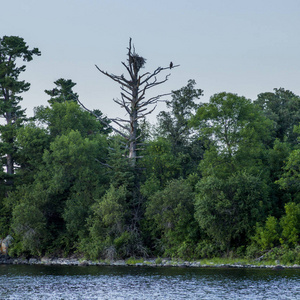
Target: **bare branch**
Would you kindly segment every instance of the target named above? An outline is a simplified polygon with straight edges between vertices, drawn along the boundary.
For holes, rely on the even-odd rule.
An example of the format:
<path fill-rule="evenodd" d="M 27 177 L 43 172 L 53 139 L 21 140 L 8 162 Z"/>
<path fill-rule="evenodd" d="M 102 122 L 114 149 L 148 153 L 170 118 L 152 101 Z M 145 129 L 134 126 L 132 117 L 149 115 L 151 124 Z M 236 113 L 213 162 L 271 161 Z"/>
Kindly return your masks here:
<path fill-rule="evenodd" d="M 148 81 L 152 78 L 158 75 L 161 71 L 165 70 L 169 70 L 170 68 L 171 67 L 158 67 L 156 70 L 145 79 L 140 83 L 142 84 L 146 83 Z M 173 68 L 177 67 L 180 65 L 176 65 L 172 67 Z M 146 74 L 142 75 L 143 76 Z"/>
<path fill-rule="evenodd" d="M 142 114 L 142 116 L 139 116 L 138 119 L 144 118 L 145 116 L 151 114 L 156 108 L 156 104 L 155 107 L 153 109 L 146 113 Z"/>
<path fill-rule="evenodd" d="M 132 40 L 130 37 L 129 41 L 128 54 L 128 60 L 130 71 L 129 73 L 132 74 L 133 72 L 132 68 L 132 64 L 130 63 L 131 51 L 131 44 Z"/>
<path fill-rule="evenodd" d="M 103 74 L 107 76 L 118 83 L 127 87 L 130 89 L 130 85 L 126 83 L 128 82 L 131 83 L 125 79 L 124 76 L 119 76 L 112 74 L 107 73 L 107 72 L 102 70 L 96 65 L 95 65 L 98 70 Z"/>
<path fill-rule="evenodd" d="M 129 128 L 121 124 L 120 124 L 119 120 L 113 119 L 110 120 L 115 123 L 119 126 L 125 130 L 129 131 Z M 128 136 L 125 137 L 128 138 Z"/>
<path fill-rule="evenodd" d="M 110 168 L 113 169 L 113 167 L 106 163 L 104 163 L 100 161 L 96 158 L 95 157 L 95 161 L 101 164 L 102 165 Z"/>
<path fill-rule="evenodd" d="M 128 94 L 128 95 L 132 96 L 132 94 L 131 89 L 129 92 L 128 90 L 123 87 L 125 86 L 121 86 L 121 90 Z"/>
<path fill-rule="evenodd" d="M 103 74 L 120 84 L 121 92 L 121 99 L 113 99 L 118 105 L 125 109 L 129 116 L 129 121 L 118 117 L 110 120 L 124 130 L 129 131 L 129 136 L 123 133 L 120 134 L 128 140 L 129 158 L 132 158 L 133 165 L 135 164 L 135 160 L 137 157 L 136 141 L 141 138 L 137 134 L 138 120 L 145 118 L 145 116 L 152 113 L 155 109 L 159 101 L 162 101 L 161 98 L 170 94 L 171 93 L 161 94 L 145 100 L 146 91 L 156 86 L 166 82 L 169 78 L 170 74 L 167 74 L 162 80 L 158 80 L 157 77 L 161 72 L 172 69 L 180 65 L 175 65 L 171 62 L 168 67 L 158 67 L 151 73 L 149 72 L 139 75 L 139 70 L 145 66 L 146 59 L 136 53 L 134 45 L 132 44 L 132 40 L 130 37 L 127 55 L 127 62 L 121 62 L 130 76 L 127 80 L 122 73 L 121 77 L 102 70 L 96 65 L 96 68 Z M 110 127 L 116 132 L 121 132 L 112 127 Z"/>
<path fill-rule="evenodd" d="M 165 79 L 161 81 L 157 81 L 157 78 L 155 77 L 154 81 L 150 83 L 147 83 L 145 87 L 143 88 L 148 89 L 161 84 L 167 81 L 169 76 L 172 74 L 167 74 L 169 75 L 166 75 Z"/>
<path fill-rule="evenodd" d="M 129 106 L 129 102 L 128 105 L 124 100 L 122 96 L 122 101 L 117 99 L 113 99 L 114 102 L 118 104 L 122 107 L 124 107 L 128 114 L 130 114 L 130 110 L 128 106 Z"/>
<path fill-rule="evenodd" d="M 126 68 L 128 72 L 131 77 L 131 79 L 133 79 L 132 70 L 123 62 L 121 62 L 125 68 Z"/>
<path fill-rule="evenodd" d="M 115 128 L 106 122 L 101 118 L 98 116 L 91 110 L 84 106 L 82 102 L 80 102 L 79 98 L 75 95 L 73 96 L 76 96 L 76 99 L 79 104 L 87 111 L 96 117 L 97 121 L 98 120 L 106 126 L 110 128 L 114 131 L 121 135 L 122 137 L 127 138 L 127 136 L 126 136 L 120 131 Z"/>
<path fill-rule="evenodd" d="M 121 122 L 130 123 L 130 120 L 127 120 L 119 118 L 115 118 L 113 119 L 109 119 L 112 121 L 116 121 Z"/>
<path fill-rule="evenodd" d="M 138 105 L 137 108 L 140 109 L 145 106 L 153 104 L 156 104 L 159 100 L 161 98 L 165 96 L 171 95 L 171 93 L 165 93 L 167 94 L 162 94 L 152 97 Z"/>
<path fill-rule="evenodd" d="M 122 92 L 121 93 L 122 98 L 124 98 L 128 100 L 130 102 L 131 102 L 131 98 L 130 98 Z"/>

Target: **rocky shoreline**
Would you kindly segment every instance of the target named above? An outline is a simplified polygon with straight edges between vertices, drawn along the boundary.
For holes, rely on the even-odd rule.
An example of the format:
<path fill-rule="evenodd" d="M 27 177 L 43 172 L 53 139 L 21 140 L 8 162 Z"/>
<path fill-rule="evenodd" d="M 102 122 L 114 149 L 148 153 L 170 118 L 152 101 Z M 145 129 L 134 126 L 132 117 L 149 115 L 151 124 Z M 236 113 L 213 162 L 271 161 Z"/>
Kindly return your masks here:
<path fill-rule="evenodd" d="M 196 268 L 247 268 L 274 269 L 278 270 L 283 269 L 300 269 L 300 265 L 293 265 L 289 266 L 277 264 L 278 265 L 265 265 L 245 264 L 241 263 L 227 264 L 215 264 L 213 263 L 205 264 L 195 261 L 176 261 L 168 259 L 160 259 L 160 262 L 156 259 L 146 259 L 141 262 L 132 262 L 124 260 L 106 261 L 97 261 L 97 262 L 89 260 L 73 258 L 28 258 L 30 259 L 22 258 L 11 258 L 11 257 L 2 255 L 0 258 L 0 265 L 25 265 L 66 266 L 121 266 L 144 267 L 174 267 L 189 268 L 187 267 Z"/>

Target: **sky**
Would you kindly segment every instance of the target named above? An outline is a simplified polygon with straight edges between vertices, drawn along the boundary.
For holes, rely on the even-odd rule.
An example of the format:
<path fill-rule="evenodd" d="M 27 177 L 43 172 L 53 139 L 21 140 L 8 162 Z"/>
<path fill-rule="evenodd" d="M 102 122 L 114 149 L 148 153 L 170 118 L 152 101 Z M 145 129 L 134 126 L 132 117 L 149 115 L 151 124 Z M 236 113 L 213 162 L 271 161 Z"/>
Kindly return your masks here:
<path fill-rule="evenodd" d="M 147 59 L 144 72 L 152 72 L 158 67 L 167 67 L 171 61 L 181 66 L 171 70 L 171 75 L 166 83 L 152 89 L 147 96 L 171 92 L 186 85 L 189 79 L 195 79 L 197 88 L 205 90 L 200 102 L 208 102 L 211 96 L 222 91 L 231 92 L 255 101 L 258 94 L 282 87 L 300 95 L 300 0 L 294 0 L 204 0 L 150 0 L 25 0 L 6 0 L 1 2 L 0 36 L 13 35 L 22 37 L 31 48 L 38 47 L 42 54 L 29 63 L 21 78 L 31 83 L 31 89 L 23 95 L 22 107 L 27 109 L 27 115 L 32 116 L 34 107 L 47 104 L 49 97 L 43 90 L 54 88 L 54 81 L 60 78 L 70 79 L 77 84 L 74 89 L 85 106 L 91 109 L 100 109 L 106 116 L 126 118 L 126 113 L 112 100 L 120 97 L 120 86 L 96 70 L 95 64 L 105 71 L 118 75 L 127 74 L 121 62 L 125 62 L 128 44 L 131 37 L 137 53 Z M 166 108 L 161 102 L 148 120 L 154 122 L 159 111 Z M 157 78 L 162 80 L 167 72 Z"/>

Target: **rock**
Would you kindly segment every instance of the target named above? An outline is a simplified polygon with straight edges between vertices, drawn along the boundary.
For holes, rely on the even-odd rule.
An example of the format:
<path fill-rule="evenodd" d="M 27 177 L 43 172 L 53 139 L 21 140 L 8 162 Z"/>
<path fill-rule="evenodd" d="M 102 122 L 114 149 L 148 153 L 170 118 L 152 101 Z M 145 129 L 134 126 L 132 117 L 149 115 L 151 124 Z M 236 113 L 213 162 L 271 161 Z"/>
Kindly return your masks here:
<path fill-rule="evenodd" d="M 25 265 L 23 264 L 28 264 L 28 260 L 25 258 L 15 258 L 17 259 L 13 259 L 13 264 L 20 265 L 20 264 Z"/>
<path fill-rule="evenodd" d="M 199 262 L 193 262 L 191 265 L 191 267 L 200 267 L 201 265 L 201 263 Z"/>
<path fill-rule="evenodd" d="M 13 261 L 9 256 L 0 254 L 0 264 L 12 264 L 13 262 Z"/>
<path fill-rule="evenodd" d="M 50 259 L 46 257 L 42 257 L 41 259 L 41 263 L 46 265 L 50 265 L 51 263 Z"/>
<path fill-rule="evenodd" d="M 300 268 L 300 265 L 296 264 L 295 264 L 291 267 L 296 268 L 298 268 L 296 269 Z"/>
<path fill-rule="evenodd" d="M 127 265 L 125 261 L 123 260 L 118 260 L 114 262 L 113 261 L 112 265 L 117 266 L 123 266 Z"/>
<path fill-rule="evenodd" d="M 6 255 L 8 254 L 8 249 L 11 244 L 13 240 L 13 237 L 9 235 L 5 238 L 6 239 L 1 240 L 0 249 L 0 253 Z"/>
<path fill-rule="evenodd" d="M 29 260 L 29 264 L 38 264 L 38 260 L 34 258 L 30 258 Z"/>
<path fill-rule="evenodd" d="M 174 266 L 173 262 L 171 261 L 166 261 L 163 265 L 167 267 L 171 267 Z"/>
<path fill-rule="evenodd" d="M 277 265 L 272 268 L 275 270 L 279 270 L 286 269 L 284 267 L 280 265 Z"/>
<path fill-rule="evenodd" d="M 136 263 L 135 266 L 140 267 L 144 265 L 143 263 Z"/>
<path fill-rule="evenodd" d="M 89 265 L 87 261 L 85 260 L 81 262 L 80 261 L 79 266 L 88 266 Z"/>

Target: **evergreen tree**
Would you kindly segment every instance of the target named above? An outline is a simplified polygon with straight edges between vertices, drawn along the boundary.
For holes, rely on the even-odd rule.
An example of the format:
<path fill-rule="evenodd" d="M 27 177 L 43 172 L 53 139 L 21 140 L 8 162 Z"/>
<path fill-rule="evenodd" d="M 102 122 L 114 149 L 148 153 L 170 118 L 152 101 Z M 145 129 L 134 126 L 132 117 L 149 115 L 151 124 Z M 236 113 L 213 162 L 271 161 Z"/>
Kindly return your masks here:
<path fill-rule="evenodd" d="M 78 96 L 77 94 L 73 92 L 72 88 L 77 84 L 72 81 L 73 80 L 68 79 L 68 80 L 61 78 L 57 80 L 53 83 L 57 86 L 51 90 L 45 90 L 45 93 L 52 97 L 47 102 L 51 105 L 56 102 L 60 103 L 68 101 L 72 101 L 76 103 Z"/>
<path fill-rule="evenodd" d="M 200 139 L 198 133 L 189 124 L 190 120 L 198 109 L 203 105 L 195 102 L 203 95 L 202 89 L 195 89 L 196 82 L 193 80 L 189 80 L 187 86 L 175 91 L 172 91 L 172 100 L 166 102 L 167 107 L 171 111 L 163 111 L 159 113 L 158 118 L 157 135 L 167 138 L 171 144 L 172 152 L 181 162 L 182 174 L 185 176 L 190 173 L 195 171 L 199 163 L 203 156 L 204 150 L 204 143 L 203 139 Z"/>
<path fill-rule="evenodd" d="M 53 140 L 58 135 L 64 134 L 72 130 L 78 130 L 84 136 L 90 136 L 94 134 L 102 133 L 107 134 L 111 131 L 109 127 L 109 120 L 104 116 L 100 110 L 95 110 L 92 114 L 82 109 L 77 102 L 79 96 L 72 90 L 76 83 L 69 79 L 67 80 L 62 78 L 54 82 L 55 86 L 52 90 L 45 90 L 45 93 L 52 97 L 48 101 L 51 107 L 40 106 L 35 108 L 35 120 L 47 126 L 48 129 Z M 99 122 L 95 122 L 95 115 L 104 119 L 107 126 Z"/>
<path fill-rule="evenodd" d="M 16 131 L 25 119 L 25 110 L 21 109 L 19 104 L 22 99 L 20 94 L 29 90 L 31 84 L 19 79 L 20 74 L 25 71 L 26 67 L 25 65 L 18 66 L 18 60 L 21 59 L 24 61 L 28 62 L 32 60 L 34 55 L 40 55 L 38 48 L 29 49 L 29 47 L 22 38 L 15 36 L 5 36 L 0 39 L 0 117 L 4 118 L 5 124 L 0 126 L 1 139 L 0 150 L 0 156 L 4 158 L 4 163 L 8 176 L 12 176 L 14 173 L 14 165 L 16 153 L 15 142 Z M 13 182 L 11 178 L 6 183 L 12 184 Z"/>

